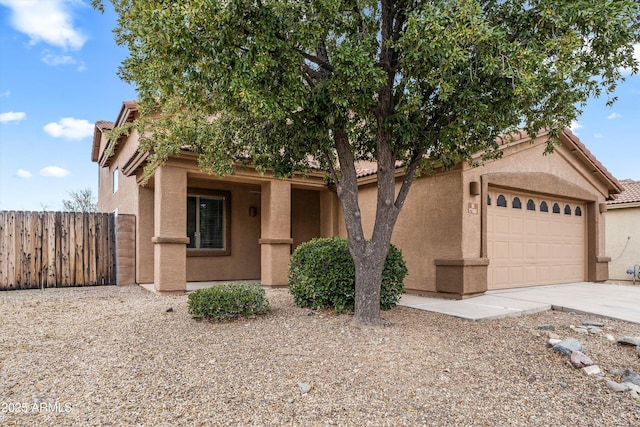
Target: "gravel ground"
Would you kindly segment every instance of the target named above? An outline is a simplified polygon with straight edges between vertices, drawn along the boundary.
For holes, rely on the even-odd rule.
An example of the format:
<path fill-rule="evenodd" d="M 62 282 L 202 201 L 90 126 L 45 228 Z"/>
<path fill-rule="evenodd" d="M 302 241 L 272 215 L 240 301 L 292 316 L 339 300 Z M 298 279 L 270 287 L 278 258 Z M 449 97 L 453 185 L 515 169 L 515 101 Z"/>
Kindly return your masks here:
<path fill-rule="evenodd" d="M 401 307 L 382 313 L 391 325 L 375 331 L 350 327 L 350 316 L 321 311 L 309 316 L 309 310 L 297 308 L 286 290 L 267 290 L 273 312 L 255 319 L 224 323 L 196 322 L 187 314 L 187 296 L 157 296 L 135 286 L 0 292 L 0 425 L 327 425 L 544 426 L 640 426 L 640 405 L 627 394 L 615 393 L 597 379 L 569 366 L 566 358 L 546 347 L 547 336 L 537 326 L 552 323 L 560 336 L 580 339 L 588 356 L 604 370 L 631 369 L 640 373 L 640 361 L 633 347 L 608 342 L 603 334 L 640 336 L 640 325 L 608 320 L 602 334 L 587 336 L 577 334 L 569 327 L 598 317 L 552 311 L 523 317 L 475 323 L 442 315 Z M 311 385 L 309 393 L 301 393 L 300 383 Z"/>

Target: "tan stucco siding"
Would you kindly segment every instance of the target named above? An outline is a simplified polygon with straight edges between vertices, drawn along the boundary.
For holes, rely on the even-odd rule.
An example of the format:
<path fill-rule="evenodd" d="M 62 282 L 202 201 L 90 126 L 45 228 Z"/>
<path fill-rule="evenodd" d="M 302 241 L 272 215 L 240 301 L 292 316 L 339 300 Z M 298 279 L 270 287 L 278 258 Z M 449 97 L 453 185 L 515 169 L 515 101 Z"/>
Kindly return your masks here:
<path fill-rule="evenodd" d="M 139 203 L 137 213 L 136 258 L 136 279 L 138 283 L 152 283 L 154 271 L 154 247 L 152 240 L 154 233 L 154 192 L 150 185 L 138 188 L 139 196 Z"/>
<path fill-rule="evenodd" d="M 293 251 L 299 245 L 321 235 L 321 218 L 320 193 L 319 191 L 299 189 L 292 189 L 291 196 L 291 206 L 292 210 L 291 215 L 292 227 Z"/>
<path fill-rule="evenodd" d="M 138 185 L 135 176 L 127 177 L 123 175 L 122 170 L 124 165 L 127 161 L 136 151 L 138 144 L 138 133 L 134 130 L 125 142 L 121 143 L 123 148 L 116 153 L 110 160 L 109 164 L 102 167 L 98 166 L 99 172 L 98 209 L 101 212 L 112 212 L 117 209 L 117 213 L 137 215 L 138 193 Z M 117 191 L 114 192 L 114 173 L 117 169 Z"/>
<path fill-rule="evenodd" d="M 461 184 L 461 173 L 456 170 L 429 177 L 419 178 L 414 182 L 397 222 L 391 241 L 402 250 L 409 272 L 404 284 L 408 291 L 425 292 L 436 292 L 436 271 L 435 260 L 445 258 L 458 258 L 462 256 L 462 217 L 460 207 L 462 203 Z"/>
<path fill-rule="evenodd" d="M 612 259 L 609 266 L 609 280 L 616 281 L 631 281 L 633 277 L 625 272 L 629 269 L 633 269 L 634 265 L 640 265 L 640 203 L 636 207 L 622 208 L 609 206 L 606 219 L 606 252 Z"/>

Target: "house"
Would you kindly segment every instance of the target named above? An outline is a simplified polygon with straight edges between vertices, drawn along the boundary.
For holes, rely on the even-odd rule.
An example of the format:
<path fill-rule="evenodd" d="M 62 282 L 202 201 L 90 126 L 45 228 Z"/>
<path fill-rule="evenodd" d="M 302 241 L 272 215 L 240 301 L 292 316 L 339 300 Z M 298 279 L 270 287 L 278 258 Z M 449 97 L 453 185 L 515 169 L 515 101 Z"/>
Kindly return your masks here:
<path fill-rule="evenodd" d="M 546 134 L 542 133 L 533 140 L 523 134 L 501 141 L 504 157 L 476 168 L 461 164 L 453 169 L 416 179 L 396 225 L 392 240 L 403 252 L 409 271 L 405 284 L 408 292 L 459 298 L 481 294 L 487 290 L 524 286 L 581 281 L 605 281 L 608 277 L 608 260 L 605 250 L 605 229 L 606 201 L 622 190 L 619 183 L 570 131 L 566 130 L 560 137 L 562 143 L 551 155 L 543 155 Z M 314 237 L 346 236 L 342 212 L 335 190 L 326 184 L 322 173 L 312 172 L 306 177 L 281 180 L 248 168 L 237 168 L 234 175 L 221 178 L 203 173 L 197 167 L 197 155 L 186 150 L 160 167 L 146 185 L 142 185 L 142 171 L 147 154 L 139 151 L 137 132 L 116 140 L 107 140 L 105 131 L 137 119 L 136 102 L 124 102 L 115 122 L 96 122 L 91 159 L 99 164 L 98 210 L 135 216 L 135 283 L 153 283 L 157 292 L 184 292 L 187 281 L 236 280 L 259 279 L 264 286 L 286 286 L 289 256 L 297 245 Z M 363 226 L 370 234 L 375 214 L 375 164 L 364 164 L 358 169 Z"/>
<path fill-rule="evenodd" d="M 612 258 L 609 268 L 609 280 L 616 282 L 632 281 L 635 269 L 636 282 L 640 282 L 640 181 L 627 179 L 619 181 L 624 190 L 612 200 L 607 202 L 607 216 L 606 229 L 607 239 L 606 244 L 607 252 Z M 631 274 L 627 273 L 631 269 Z"/>

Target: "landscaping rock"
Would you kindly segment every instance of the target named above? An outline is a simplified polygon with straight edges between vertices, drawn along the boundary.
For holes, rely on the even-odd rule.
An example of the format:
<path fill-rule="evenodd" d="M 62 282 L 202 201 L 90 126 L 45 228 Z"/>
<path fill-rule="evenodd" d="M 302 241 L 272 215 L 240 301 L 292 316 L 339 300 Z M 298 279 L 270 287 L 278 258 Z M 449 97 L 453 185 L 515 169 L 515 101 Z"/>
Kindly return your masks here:
<path fill-rule="evenodd" d="M 546 324 L 544 325 L 539 325 L 536 329 L 549 331 L 554 331 L 556 330 L 554 325 Z"/>
<path fill-rule="evenodd" d="M 585 355 L 580 351 L 573 351 L 570 355 L 570 361 L 573 366 L 577 368 L 581 368 L 593 365 L 593 361 Z"/>
<path fill-rule="evenodd" d="M 606 334 L 605 337 L 608 341 L 612 342 L 616 341 L 614 337 L 612 335 L 608 334 Z"/>
<path fill-rule="evenodd" d="M 597 365 L 590 365 L 592 366 L 587 366 L 583 368 L 583 372 L 587 375 L 589 376 L 598 375 L 602 373 L 602 372 L 599 366 Z"/>
<path fill-rule="evenodd" d="M 616 392 L 625 392 L 629 391 L 629 389 L 626 385 L 617 383 L 613 381 L 607 379 L 606 384 L 611 390 L 612 390 Z"/>
<path fill-rule="evenodd" d="M 595 326 L 588 326 L 587 329 L 589 333 L 594 334 L 600 334 L 602 331 L 603 330 Z"/>
<path fill-rule="evenodd" d="M 640 346 L 640 337 L 622 337 L 617 340 L 618 343 L 621 344 L 631 345 Z"/>
<path fill-rule="evenodd" d="M 586 335 L 590 332 L 585 328 L 581 327 L 578 327 L 574 328 L 574 331 L 580 334 Z"/>
<path fill-rule="evenodd" d="M 554 351 L 562 353 L 570 356 L 573 351 L 583 351 L 583 346 L 579 341 L 572 338 L 568 338 L 558 343 L 553 346 Z"/>
<path fill-rule="evenodd" d="M 306 383 L 299 383 L 298 386 L 301 393 L 301 394 L 305 394 L 309 393 L 311 389 L 311 385 Z"/>
<path fill-rule="evenodd" d="M 637 385 L 632 383 L 626 382 L 621 383 L 625 385 L 630 389 L 628 390 L 633 391 L 637 393 L 640 393 L 640 386 Z"/>
<path fill-rule="evenodd" d="M 627 382 L 630 383 L 640 386 L 640 375 L 633 371 L 629 370 L 625 370 L 622 378 L 621 381 L 623 383 Z"/>
<path fill-rule="evenodd" d="M 640 346 L 639 344 L 636 348 L 638 356 L 639 358 L 640 356 Z"/>
<path fill-rule="evenodd" d="M 605 323 L 600 321 L 584 321 L 582 324 L 585 326 L 604 327 L 605 325 Z"/>

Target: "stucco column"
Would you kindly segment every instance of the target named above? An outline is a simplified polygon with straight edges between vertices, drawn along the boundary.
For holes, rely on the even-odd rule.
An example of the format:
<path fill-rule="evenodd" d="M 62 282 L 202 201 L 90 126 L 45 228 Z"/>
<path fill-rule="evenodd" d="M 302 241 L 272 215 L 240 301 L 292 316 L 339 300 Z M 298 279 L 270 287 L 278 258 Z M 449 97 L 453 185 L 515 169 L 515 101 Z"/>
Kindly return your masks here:
<path fill-rule="evenodd" d="M 186 215 L 187 181 L 186 171 L 168 166 L 162 166 L 156 170 L 154 178 L 154 236 L 151 240 L 154 244 L 154 283 L 155 291 L 159 293 L 173 293 L 186 291 L 186 246 L 189 240 L 186 236 Z"/>
<path fill-rule="evenodd" d="M 291 183 L 287 181 L 273 180 L 262 184 L 261 193 L 261 237 L 259 242 L 261 246 L 261 285 L 274 287 L 287 285 L 287 273 L 290 256 L 291 245 L 294 241 L 291 237 Z"/>

